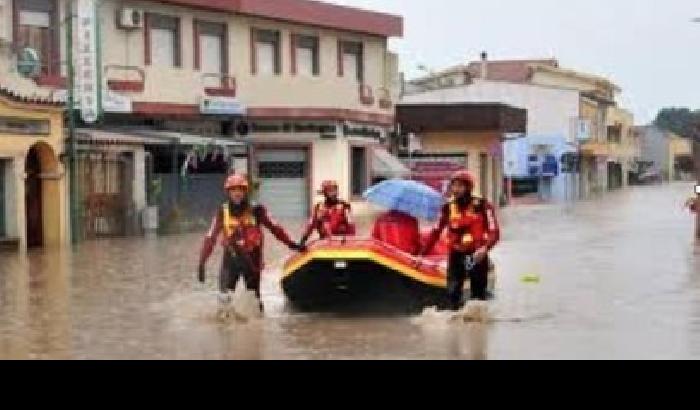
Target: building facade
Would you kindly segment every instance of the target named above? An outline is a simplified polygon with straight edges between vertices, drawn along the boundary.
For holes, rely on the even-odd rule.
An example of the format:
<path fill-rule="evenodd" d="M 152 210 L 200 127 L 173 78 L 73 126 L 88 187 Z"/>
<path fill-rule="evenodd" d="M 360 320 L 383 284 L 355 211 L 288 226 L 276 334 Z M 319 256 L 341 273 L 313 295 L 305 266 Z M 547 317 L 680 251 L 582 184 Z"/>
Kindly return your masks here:
<path fill-rule="evenodd" d="M 511 186 L 511 194 L 518 196 L 522 194 L 537 193 L 542 200 L 564 201 L 568 198 L 576 197 L 577 179 L 570 174 L 563 172 L 559 164 L 560 159 L 566 152 L 576 152 L 575 124 L 579 113 L 579 95 L 577 91 L 567 89 L 501 81 L 483 80 L 475 78 L 467 84 L 404 95 L 401 101 L 407 103 L 459 103 L 487 103 L 495 101 L 527 110 L 527 134 L 519 135 L 510 135 L 504 142 L 504 172 Z M 550 167 L 553 158 L 554 166 Z"/>
<path fill-rule="evenodd" d="M 38 247 L 59 247 L 68 244 L 70 230 L 69 223 L 65 168 L 61 160 L 63 151 L 63 106 L 50 101 L 24 97 L 4 88 L 0 84 L 0 246 L 23 249 Z"/>
<path fill-rule="evenodd" d="M 514 175 L 514 181 L 523 180 L 544 199 L 565 199 L 572 195 L 586 197 L 609 188 L 624 185 L 624 168 L 620 162 L 627 162 L 627 148 L 618 150 L 613 161 L 608 136 L 609 125 L 616 130 L 618 126 L 628 129 L 631 125 L 630 115 L 616 108 L 615 96 L 621 89 L 604 78 L 561 68 L 555 59 L 530 60 L 510 60 L 490 61 L 484 53 L 482 60 L 451 68 L 431 76 L 411 81 L 404 88 L 403 101 L 437 100 L 501 102 L 528 109 L 528 132 L 532 134 L 530 143 L 523 145 L 523 141 L 514 142 L 507 152 L 524 157 L 511 161 L 527 164 L 520 168 L 536 175 Z M 562 155 L 573 151 L 579 155 L 579 166 L 570 173 L 563 173 Z M 614 120 L 608 120 L 609 111 L 616 115 Z M 613 169 L 614 177 L 610 181 L 608 169 Z M 547 167 L 550 172 L 537 172 Z"/>
<path fill-rule="evenodd" d="M 442 173 L 440 181 L 433 181 L 431 175 L 445 169 L 468 169 L 476 178 L 475 193 L 497 204 L 503 203 L 505 192 L 503 181 L 503 141 L 509 134 L 526 132 L 527 114 L 525 110 L 501 104 L 457 103 L 434 103 L 428 104 L 403 102 L 397 106 L 397 121 L 402 133 L 413 134 L 413 138 L 419 140 L 420 149 L 409 153 L 403 158 L 411 164 L 415 178 L 428 183 L 441 191 L 446 192 L 446 183 L 449 179 L 449 173 Z"/>
<path fill-rule="evenodd" d="M 100 133 L 117 134 L 115 145 L 132 146 L 134 137 L 145 130 L 177 133 L 211 139 L 165 150 L 142 138 L 140 148 L 120 150 L 131 154 L 134 160 L 118 161 L 114 159 L 114 148 L 101 150 L 103 155 L 125 165 L 127 175 L 147 166 L 144 162 L 151 156 L 161 165 L 169 157 L 168 174 L 175 175 L 188 168 L 194 152 L 227 148 L 212 141 L 242 139 L 253 148 L 243 167 L 260 183 L 259 200 L 268 203 L 276 215 L 294 217 L 307 216 L 315 196 L 315 188 L 325 179 L 339 180 L 342 195 L 357 200 L 373 178 L 376 148 L 380 150 L 393 126 L 394 104 L 398 97 L 398 57 L 388 49 L 388 39 L 403 34 L 403 22 L 400 17 L 305 0 L 206 1 L 202 0 L 72 0 L 12 0 L 3 2 L 2 15 L 12 28 L 3 37 L 8 46 L 0 67 L 13 89 L 65 101 L 67 81 L 65 26 L 60 24 L 71 9 L 76 15 L 72 27 L 80 127 L 87 139 L 100 140 Z M 15 69 L 20 49 L 33 48 L 42 62 L 41 72 L 21 77 Z M 143 209 L 146 194 L 134 192 L 130 202 Z M 220 173 L 224 174 L 234 167 L 232 158 Z M 99 150 L 100 144 L 91 144 L 91 151 Z M 139 185 L 149 188 L 151 180 Z"/>
<path fill-rule="evenodd" d="M 640 143 L 640 153 L 641 161 L 645 163 L 647 168 L 652 172 L 659 174 L 664 181 L 668 181 L 687 178 L 692 172 L 692 142 L 688 139 L 683 138 L 669 131 L 663 130 L 655 126 L 651 126 L 635 127 L 634 132 Z M 680 166 L 682 162 L 687 163 L 687 166 Z"/>

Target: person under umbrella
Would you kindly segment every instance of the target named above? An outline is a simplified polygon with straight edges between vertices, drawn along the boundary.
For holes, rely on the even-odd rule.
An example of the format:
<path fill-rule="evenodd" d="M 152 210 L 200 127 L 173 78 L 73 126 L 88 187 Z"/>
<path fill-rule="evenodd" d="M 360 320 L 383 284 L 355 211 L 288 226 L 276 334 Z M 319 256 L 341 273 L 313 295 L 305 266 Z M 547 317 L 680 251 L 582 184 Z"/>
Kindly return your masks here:
<path fill-rule="evenodd" d="M 380 216 L 375 222 L 372 234 L 373 238 L 411 255 L 417 255 L 420 250 L 421 241 L 418 217 L 431 220 L 437 219 L 440 208 L 444 201 L 441 195 L 428 186 L 414 181 L 400 180 L 387 180 L 369 189 L 364 196 L 368 201 L 387 208 L 388 212 Z"/>

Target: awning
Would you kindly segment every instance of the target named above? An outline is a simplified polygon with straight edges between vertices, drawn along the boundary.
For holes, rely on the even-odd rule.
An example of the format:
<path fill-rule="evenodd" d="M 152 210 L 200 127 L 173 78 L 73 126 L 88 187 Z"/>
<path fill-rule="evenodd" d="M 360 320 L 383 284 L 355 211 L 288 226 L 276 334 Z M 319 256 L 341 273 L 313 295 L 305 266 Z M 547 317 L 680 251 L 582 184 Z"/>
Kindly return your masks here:
<path fill-rule="evenodd" d="M 373 148 L 372 174 L 376 177 L 391 179 L 398 179 L 408 177 L 410 174 L 410 170 L 397 158 L 383 148 Z"/>
<path fill-rule="evenodd" d="M 227 147 L 246 146 L 247 143 L 231 139 L 212 137 L 205 137 L 189 134 L 174 132 L 137 129 L 126 129 L 122 130 L 118 129 L 110 130 L 84 129 L 76 129 L 76 139 L 78 144 L 91 145 L 121 145 L 125 146 L 144 145 L 170 145 L 174 144 L 185 145 L 213 145 L 221 147 Z"/>

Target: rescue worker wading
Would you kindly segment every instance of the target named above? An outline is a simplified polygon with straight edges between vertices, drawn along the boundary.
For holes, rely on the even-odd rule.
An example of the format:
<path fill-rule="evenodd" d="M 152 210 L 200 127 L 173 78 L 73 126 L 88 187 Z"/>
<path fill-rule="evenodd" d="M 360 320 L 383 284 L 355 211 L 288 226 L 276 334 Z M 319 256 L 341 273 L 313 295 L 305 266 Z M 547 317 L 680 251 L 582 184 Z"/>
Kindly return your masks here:
<path fill-rule="evenodd" d="M 451 181 L 452 200 L 444 206 L 438 226 L 433 230 L 422 253 L 428 254 L 440 238 L 443 231 L 448 228 L 450 248 L 448 271 L 448 289 L 450 305 L 450 309 L 457 310 L 461 308 L 464 284 L 468 276 L 470 279 L 472 298 L 479 300 L 487 300 L 487 288 L 489 265 L 488 252 L 498 243 L 500 235 L 499 228 L 493 206 L 487 200 L 473 196 L 474 179 L 468 171 L 461 171 L 454 175 Z"/>
<path fill-rule="evenodd" d="M 339 199 L 338 184 L 334 181 L 325 181 L 322 185 L 320 192 L 324 197 L 324 201 L 319 203 L 315 206 L 310 219 L 300 241 L 300 245 L 304 246 L 314 231 L 318 232 L 320 239 L 326 239 L 332 236 L 339 236 L 346 235 L 351 236 L 355 234 L 354 226 L 351 221 L 351 205 L 348 203 Z"/>
<path fill-rule="evenodd" d="M 300 251 L 305 248 L 294 243 L 284 229 L 270 218 L 264 206 L 250 204 L 248 199 L 249 187 L 247 179 L 239 175 L 232 175 L 226 181 L 224 187 L 228 194 L 229 199 L 221 208 L 214 218 L 210 230 L 205 238 L 200 257 L 198 273 L 198 280 L 204 284 L 206 277 L 206 263 L 215 248 L 217 240 L 221 234 L 224 252 L 219 281 L 219 287 L 222 294 L 220 300 L 222 304 L 230 302 L 229 291 L 235 291 L 236 285 L 242 275 L 248 291 L 254 291 L 260 303 L 261 312 L 264 308 L 260 296 L 260 287 L 261 273 L 263 269 L 263 248 L 264 242 L 262 227 L 266 228 L 280 241 L 286 245 L 292 250 Z"/>

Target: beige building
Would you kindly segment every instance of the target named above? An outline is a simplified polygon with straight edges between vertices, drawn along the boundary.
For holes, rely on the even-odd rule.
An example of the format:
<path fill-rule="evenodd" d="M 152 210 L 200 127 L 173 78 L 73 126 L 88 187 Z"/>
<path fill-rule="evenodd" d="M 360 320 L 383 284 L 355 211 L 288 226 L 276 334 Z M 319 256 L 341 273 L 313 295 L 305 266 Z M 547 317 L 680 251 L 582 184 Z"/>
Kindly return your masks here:
<path fill-rule="evenodd" d="M 623 114 L 616 106 L 615 97 L 621 90 L 618 86 L 605 78 L 559 67 L 558 63 L 552 64 L 539 64 L 531 66 L 530 83 L 553 87 L 559 87 L 577 90 L 580 94 L 580 112 L 576 124 L 583 130 L 579 134 L 581 161 L 581 169 L 580 182 L 581 192 L 584 197 L 601 193 L 607 190 L 624 186 L 627 179 L 624 175 L 630 166 L 621 164 L 618 157 L 611 158 L 611 144 L 608 134 L 609 130 L 615 132 L 631 125 L 628 114 Z M 624 119 L 624 124 L 614 121 Z M 611 114 L 617 118 L 610 120 Z M 615 136 L 613 140 L 623 139 Z"/>
<path fill-rule="evenodd" d="M 501 203 L 504 196 L 503 142 L 509 133 L 525 133 L 527 129 L 527 111 L 502 104 L 484 103 L 412 103 L 406 102 L 397 105 L 397 119 L 403 131 L 411 134 L 418 142 L 419 149 L 410 153 L 406 160 L 413 163 L 414 169 L 413 177 L 444 191 L 454 169 L 451 165 L 456 165 L 460 168 L 469 170 L 476 180 L 475 193 L 497 205 Z"/>
<path fill-rule="evenodd" d="M 691 180 L 692 176 L 690 172 L 685 172 L 682 170 L 681 161 L 685 161 L 686 164 L 692 164 L 693 160 L 693 144 L 691 139 L 687 138 L 683 138 L 677 135 L 672 134 L 669 139 L 669 154 L 667 174 L 671 180 Z"/>
<path fill-rule="evenodd" d="M 630 173 L 635 169 L 636 165 L 641 159 L 641 148 L 638 136 L 634 131 L 634 116 L 628 111 L 614 106 L 609 108 L 607 118 L 607 135 L 609 147 L 608 170 L 608 189 L 615 189 L 628 186 Z"/>
<path fill-rule="evenodd" d="M 35 247 L 58 247 L 66 245 L 69 239 L 69 224 L 65 169 L 61 161 L 63 150 L 63 108 L 61 104 L 55 104 L 49 101 L 24 97 L 7 90 L 0 83 L 0 247 L 18 248 L 24 250 Z"/>
<path fill-rule="evenodd" d="M 358 198 L 373 178 L 374 150 L 380 148 L 393 126 L 393 109 L 399 91 L 398 58 L 388 48 L 388 39 L 403 35 L 403 22 L 400 17 L 306 0 L 251 1 L 161 0 L 73 0 L 74 22 L 74 47 L 78 96 L 84 128 L 99 129 L 94 139 L 100 140 L 104 132 L 124 135 L 115 139 L 138 145 L 132 130 L 154 129 L 208 138 L 238 138 L 251 143 L 255 150 L 248 163 L 239 163 L 234 167 L 250 170 L 261 183 L 260 197 L 279 216 L 302 216 L 308 214 L 316 187 L 325 179 L 338 179 L 343 196 Z M 4 0 L 0 9 L 0 19 L 11 27 L 0 34 L 1 42 L 15 47 L 1 47 L 0 72 L 8 87 L 26 94 L 64 100 L 67 80 L 65 30 L 66 0 Z M 17 74 L 17 49 L 32 48 L 41 60 L 41 71 L 27 77 Z M 178 173 L 193 143 L 172 154 L 178 164 L 171 164 L 169 173 Z M 126 152 L 148 152 L 150 141 L 141 138 L 140 147 Z M 96 127 L 92 124 L 91 111 L 100 119 Z"/>

